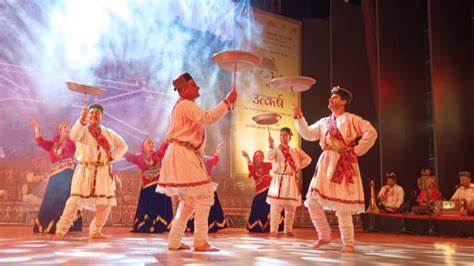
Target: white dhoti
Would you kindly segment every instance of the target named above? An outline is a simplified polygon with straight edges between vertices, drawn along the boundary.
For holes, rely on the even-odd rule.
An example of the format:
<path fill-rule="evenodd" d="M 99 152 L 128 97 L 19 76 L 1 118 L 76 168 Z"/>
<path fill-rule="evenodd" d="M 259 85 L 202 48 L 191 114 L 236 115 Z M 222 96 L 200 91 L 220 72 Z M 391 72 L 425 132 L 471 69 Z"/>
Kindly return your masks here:
<path fill-rule="evenodd" d="M 214 196 L 212 192 L 205 192 L 197 196 L 192 196 L 188 194 L 180 194 L 180 202 L 178 206 L 175 218 L 172 223 L 169 236 L 168 247 L 171 249 L 178 249 L 185 231 L 187 222 L 194 212 L 195 214 L 194 226 L 195 230 L 194 247 L 198 247 L 203 244 L 208 242 L 208 219 L 210 208 L 214 203 Z"/>
<path fill-rule="evenodd" d="M 213 182 L 208 174 L 200 153 L 186 145 L 178 141 L 173 141 L 166 152 L 161 170 L 161 175 L 156 190 L 157 192 L 172 196 L 178 195 L 180 199 L 176 214 L 171 226 L 168 243 L 169 249 L 178 249 L 185 232 L 187 222 L 194 213 L 195 215 L 195 231 L 194 248 L 198 247 L 203 244 L 208 242 L 208 219 L 210 208 L 214 203 L 214 192 L 217 188 L 217 184 Z M 174 162 L 182 162 L 179 165 Z"/>
<path fill-rule="evenodd" d="M 331 239 L 331 229 L 327 220 L 323 207 L 315 200 L 307 200 L 306 205 L 310 214 L 311 220 L 317 231 L 319 240 L 328 241 L 332 240 Z"/>
<path fill-rule="evenodd" d="M 83 208 L 94 211 L 97 205 L 105 205 L 114 206 L 117 204 L 115 194 L 116 186 L 115 181 L 111 173 L 110 165 L 97 166 L 92 163 L 84 163 L 80 162 L 77 166 L 74 173 L 71 186 L 71 195 L 69 200 L 79 205 Z"/>
<path fill-rule="evenodd" d="M 331 179 L 333 175 L 340 156 L 336 151 L 324 150 L 320 157 L 317 164 L 315 174 L 312 179 L 307 193 L 305 205 L 307 206 L 307 202 L 310 200 L 316 200 L 325 210 L 344 211 L 348 211 L 354 214 L 365 212 L 364 203 L 364 195 L 362 181 L 359 168 L 357 161 L 351 165 L 354 172 L 351 182 L 345 179 L 340 183 L 332 182 Z"/>
<path fill-rule="evenodd" d="M 56 234 L 61 234 L 63 235 L 67 233 L 75 220 L 78 212 L 81 208 L 81 204 L 75 202 L 70 197 L 66 203 L 65 208 L 56 226 Z M 94 218 L 91 222 L 89 228 L 89 235 L 93 235 L 101 232 L 101 230 L 106 223 L 108 217 L 110 213 L 111 207 L 110 205 L 96 205 L 96 214 Z"/>
<path fill-rule="evenodd" d="M 326 216 L 324 212 L 323 206 L 319 204 L 318 200 L 311 199 L 313 200 L 307 200 L 306 202 L 312 221 L 318 233 L 319 240 L 327 241 L 331 241 L 331 230 Z M 355 243 L 354 238 L 354 230 L 351 212 L 347 211 L 342 211 L 338 210 L 336 213 L 338 220 L 339 229 L 342 241 L 344 246 L 354 246 Z"/>
<path fill-rule="evenodd" d="M 281 213 L 283 209 L 285 210 L 284 231 L 286 233 L 291 233 L 293 230 L 293 226 L 295 215 L 296 210 L 296 206 L 292 205 L 282 205 L 278 204 L 274 203 L 276 204 L 271 204 L 270 213 L 270 232 L 274 233 L 278 232 L 278 229 L 280 221 Z"/>
<path fill-rule="evenodd" d="M 286 174 L 278 174 L 272 179 L 266 201 L 271 205 L 270 214 L 270 232 L 277 232 L 280 220 L 281 212 L 284 208 L 285 212 L 285 217 L 284 230 L 286 234 L 292 232 L 294 219 L 297 206 L 301 206 L 301 196 L 296 182 L 296 178 L 294 175 Z"/>
<path fill-rule="evenodd" d="M 211 178 L 208 174 L 202 157 L 198 152 L 183 145 L 175 143 L 171 143 L 166 152 L 162 162 L 162 167 L 160 171 L 160 179 L 156 188 L 156 192 L 168 195 L 170 197 L 178 195 L 199 195 L 203 193 L 213 193 L 217 188 L 217 184 L 211 180 Z"/>
<path fill-rule="evenodd" d="M 352 216 L 351 212 L 345 211 L 336 211 L 336 215 L 338 218 L 339 232 L 340 230 L 341 240 L 344 246 L 354 246 L 355 243 L 354 238 L 354 228 L 353 223 Z"/>
<path fill-rule="evenodd" d="M 301 206 L 302 201 L 301 200 L 301 195 L 299 189 L 297 185 L 296 178 L 294 175 L 286 174 L 277 174 L 272 180 L 269 189 L 267 199 L 267 203 L 271 204 L 275 204 L 289 206 L 295 206 L 293 207 Z"/>

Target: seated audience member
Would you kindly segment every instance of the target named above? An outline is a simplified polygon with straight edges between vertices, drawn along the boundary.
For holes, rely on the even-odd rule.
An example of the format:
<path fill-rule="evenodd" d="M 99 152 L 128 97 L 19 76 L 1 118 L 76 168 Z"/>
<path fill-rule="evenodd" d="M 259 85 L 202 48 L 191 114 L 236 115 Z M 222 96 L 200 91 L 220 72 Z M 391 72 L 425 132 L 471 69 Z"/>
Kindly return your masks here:
<path fill-rule="evenodd" d="M 387 181 L 387 185 L 383 186 L 380 191 L 377 197 L 378 199 L 378 206 L 382 212 L 393 213 L 398 213 L 401 205 L 402 205 L 404 198 L 404 191 L 402 187 L 396 184 L 396 178 L 397 178 L 395 173 L 386 174 Z"/>
<path fill-rule="evenodd" d="M 415 214 L 427 214 L 431 213 L 434 202 L 442 199 L 441 193 L 440 192 L 437 188 L 435 183 L 433 179 L 428 179 L 425 187 L 420 193 L 417 198 L 417 203 L 418 205 L 413 207 L 411 211 Z"/>
<path fill-rule="evenodd" d="M 463 172 L 459 172 L 459 177 L 460 183 L 457 189 L 451 198 L 451 200 L 458 200 L 465 201 L 466 206 L 468 210 L 469 215 L 474 215 L 474 184 L 471 183 L 471 176 L 470 172 L 465 171 Z"/>
<path fill-rule="evenodd" d="M 417 179 L 417 183 L 418 189 L 420 192 L 426 187 L 427 180 L 431 179 L 432 180 L 433 180 L 436 187 L 438 187 L 438 182 L 437 178 L 433 175 L 431 167 L 423 167 L 421 171 L 421 176 Z"/>

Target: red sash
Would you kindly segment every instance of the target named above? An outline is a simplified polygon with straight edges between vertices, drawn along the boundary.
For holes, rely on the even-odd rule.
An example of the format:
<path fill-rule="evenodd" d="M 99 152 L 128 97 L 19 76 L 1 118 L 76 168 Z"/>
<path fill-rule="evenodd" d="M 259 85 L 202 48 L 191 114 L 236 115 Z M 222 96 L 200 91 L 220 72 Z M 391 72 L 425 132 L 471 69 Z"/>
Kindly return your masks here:
<path fill-rule="evenodd" d="M 293 171 L 296 176 L 297 172 L 295 163 L 292 158 L 289 151 L 289 147 L 285 147 L 280 144 L 279 147 L 282 152 L 285 158 L 285 168 L 283 172 L 286 172 L 287 165 L 289 164 Z"/>
<path fill-rule="evenodd" d="M 102 133 L 100 127 L 91 126 L 90 125 L 88 129 L 90 133 L 97 142 L 99 146 L 101 146 L 106 152 L 109 159 L 111 159 L 110 157 L 111 149 L 110 144 Z"/>
<path fill-rule="evenodd" d="M 339 152 L 340 157 L 336 165 L 334 173 L 330 181 L 339 184 L 341 184 L 345 177 L 347 183 L 354 183 L 353 178 L 354 174 L 354 170 L 352 166 L 356 161 L 356 156 L 353 150 L 347 151 Z M 327 126 L 329 130 L 328 130 L 327 134 L 337 140 L 342 142 L 347 147 L 354 147 L 355 143 L 346 144 L 344 139 L 341 133 L 338 129 L 336 125 L 336 118 L 333 114 L 327 121 Z"/>

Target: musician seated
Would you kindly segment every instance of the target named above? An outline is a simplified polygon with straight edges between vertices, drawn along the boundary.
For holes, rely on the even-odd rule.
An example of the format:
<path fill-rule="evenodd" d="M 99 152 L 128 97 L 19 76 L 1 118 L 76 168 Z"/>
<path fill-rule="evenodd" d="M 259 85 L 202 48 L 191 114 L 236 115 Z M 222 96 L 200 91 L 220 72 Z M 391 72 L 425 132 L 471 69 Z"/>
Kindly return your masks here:
<path fill-rule="evenodd" d="M 386 175 L 387 181 L 387 185 L 383 186 L 379 192 L 377 197 L 378 201 L 378 206 L 381 212 L 390 213 L 398 213 L 399 209 L 403 202 L 404 198 L 404 191 L 402 187 L 396 184 L 396 179 L 397 177 L 395 173 L 387 173 Z"/>
<path fill-rule="evenodd" d="M 459 172 L 459 176 L 460 184 L 455 192 L 451 198 L 451 200 L 457 200 L 464 201 L 466 207 L 468 211 L 468 215 L 474 215 L 474 184 L 471 183 L 471 176 L 470 172 L 464 171 L 466 172 Z"/>
<path fill-rule="evenodd" d="M 433 208 L 434 202 L 442 199 L 442 197 L 441 193 L 436 186 L 435 181 L 432 179 L 428 179 L 425 187 L 420 193 L 417 198 L 417 206 L 413 206 L 411 211 L 415 214 L 429 214 L 431 213 Z"/>

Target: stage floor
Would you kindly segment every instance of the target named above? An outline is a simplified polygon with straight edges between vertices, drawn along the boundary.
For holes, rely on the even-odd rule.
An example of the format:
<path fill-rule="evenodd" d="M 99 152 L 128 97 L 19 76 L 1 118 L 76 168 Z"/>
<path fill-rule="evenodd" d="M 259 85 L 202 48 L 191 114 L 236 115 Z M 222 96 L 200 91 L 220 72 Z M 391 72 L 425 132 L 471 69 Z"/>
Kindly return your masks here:
<path fill-rule="evenodd" d="M 86 233 L 71 233 L 66 236 L 64 241 L 51 241 L 51 235 L 32 234 L 32 227 L 18 226 L 0 226 L 0 265 L 11 264 L 31 264 L 35 265 L 70 264 L 90 265 L 95 264 L 105 265 L 124 264 L 138 265 L 143 264 L 168 265 L 180 265 L 184 264 L 201 265 L 301 265 L 309 264 L 326 265 L 418 265 L 473 265 L 474 257 L 474 240 L 470 238 L 452 238 L 356 232 L 356 254 L 343 254 L 339 252 L 341 245 L 338 231 L 333 229 L 333 243 L 319 250 L 311 247 L 316 235 L 315 230 L 296 228 L 294 237 L 269 238 L 266 234 L 248 234 L 244 229 L 228 228 L 216 234 L 210 234 L 210 241 L 216 246 L 221 248 L 221 252 L 207 253 L 189 251 L 167 251 L 167 234 L 144 234 L 130 233 L 128 227 L 105 227 L 104 232 L 109 238 L 104 240 L 88 240 Z M 187 234 L 183 241 L 188 244 L 192 244 L 192 234 Z"/>

